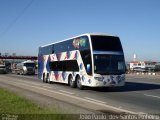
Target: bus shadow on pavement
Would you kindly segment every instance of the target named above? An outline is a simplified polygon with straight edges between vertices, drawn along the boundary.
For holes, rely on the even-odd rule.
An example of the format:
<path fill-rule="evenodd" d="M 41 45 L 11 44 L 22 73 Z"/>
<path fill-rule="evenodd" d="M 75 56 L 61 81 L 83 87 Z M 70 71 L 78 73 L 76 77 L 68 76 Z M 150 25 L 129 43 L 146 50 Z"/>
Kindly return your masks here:
<path fill-rule="evenodd" d="M 92 90 L 100 92 L 123 92 L 136 91 L 140 91 L 151 90 L 160 89 L 160 85 L 156 84 L 144 83 L 128 82 L 126 82 L 125 86 L 121 87 L 117 87 L 103 88 L 92 88 Z"/>

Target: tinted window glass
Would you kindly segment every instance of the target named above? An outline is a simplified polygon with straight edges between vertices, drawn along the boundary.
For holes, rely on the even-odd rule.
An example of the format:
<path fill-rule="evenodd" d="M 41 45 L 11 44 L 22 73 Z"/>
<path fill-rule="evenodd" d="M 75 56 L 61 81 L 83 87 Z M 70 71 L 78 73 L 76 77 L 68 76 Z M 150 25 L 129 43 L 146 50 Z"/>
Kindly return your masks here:
<path fill-rule="evenodd" d="M 50 62 L 50 70 L 53 71 L 79 71 L 79 69 L 78 64 L 76 60 L 68 60 L 66 61 L 60 61 Z"/>
<path fill-rule="evenodd" d="M 115 74 L 124 74 L 125 72 L 125 65 L 124 56 L 122 55 L 106 55 L 98 54 L 96 55 L 95 53 L 94 58 L 94 69 L 95 73 L 102 74 L 102 75 Z"/>
<path fill-rule="evenodd" d="M 53 45 L 48 45 L 50 46 L 40 47 L 39 50 L 39 55 L 48 55 L 53 53 L 55 51 L 51 51 L 53 50 Z"/>
<path fill-rule="evenodd" d="M 24 63 L 24 66 L 29 67 L 35 67 L 35 63 Z"/>
<path fill-rule="evenodd" d="M 92 73 L 92 65 L 91 54 L 90 49 L 86 50 L 82 50 L 80 51 L 84 65 L 87 72 L 87 74 L 91 75 Z M 87 65 L 90 65 L 90 71 L 87 71 Z"/>
<path fill-rule="evenodd" d="M 93 50 L 106 51 L 122 51 L 122 48 L 121 43 L 118 37 L 108 36 L 91 36 L 91 38 Z"/>
<path fill-rule="evenodd" d="M 77 50 L 81 50 L 90 49 L 89 42 L 89 40 L 87 36 L 82 36 L 80 37 L 79 37 L 72 39 L 62 42 L 47 46 L 43 47 L 40 47 L 39 50 L 39 54 L 42 55 L 46 55 L 56 53 L 56 54 L 59 53 L 68 51 Z"/>
<path fill-rule="evenodd" d="M 53 49 L 55 50 L 52 50 L 56 53 L 67 52 L 65 51 L 80 50 L 89 49 L 90 48 L 89 44 L 89 40 L 87 36 L 81 36 L 83 37 L 79 37 L 69 40 L 55 44 Z"/>
<path fill-rule="evenodd" d="M 63 71 L 62 61 L 61 63 L 61 61 L 58 61 L 54 62 L 50 62 L 50 70 L 53 71 Z"/>

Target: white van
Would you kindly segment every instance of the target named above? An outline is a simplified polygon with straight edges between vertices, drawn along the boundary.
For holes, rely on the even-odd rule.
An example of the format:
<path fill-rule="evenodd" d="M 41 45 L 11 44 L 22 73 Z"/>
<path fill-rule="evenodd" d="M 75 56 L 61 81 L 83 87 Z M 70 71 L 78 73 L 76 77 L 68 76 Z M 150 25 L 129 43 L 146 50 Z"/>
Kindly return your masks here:
<path fill-rule="evenodd" d="M 33 61 L 25 61 L 20 63 L 19 62 L 16 66 L 16 70 L 14 71 L 18 74 L 24 75 L 25 74 L 35 74 L 35 62 Z"/>

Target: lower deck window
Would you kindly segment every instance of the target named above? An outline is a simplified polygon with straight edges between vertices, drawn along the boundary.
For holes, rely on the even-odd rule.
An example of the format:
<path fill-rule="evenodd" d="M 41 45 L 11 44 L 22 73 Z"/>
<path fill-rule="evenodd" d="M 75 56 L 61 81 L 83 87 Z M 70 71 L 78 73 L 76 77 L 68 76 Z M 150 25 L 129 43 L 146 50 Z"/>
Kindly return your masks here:
<path fill-rule="evenodd" d="M 79 71 L 79 67 L 77 61 L 75 60 L 68 60 L 66 61 L 58 61 L 50 62 L 50 70 L 53 71 L 74 71 L 78 72 Z"/>

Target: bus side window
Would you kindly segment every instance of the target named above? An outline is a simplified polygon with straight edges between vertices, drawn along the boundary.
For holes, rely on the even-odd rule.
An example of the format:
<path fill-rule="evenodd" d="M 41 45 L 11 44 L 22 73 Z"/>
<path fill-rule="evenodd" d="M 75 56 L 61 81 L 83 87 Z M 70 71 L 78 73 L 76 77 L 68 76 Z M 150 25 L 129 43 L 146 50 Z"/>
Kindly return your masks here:
<path fill-rule="evenodd" d="M 51 49 L 53 55 L 55 53 L 54 49 L 54 45 L 52 45 L 51 47 L 52 51 Z"/>
<path fill-rule="evenodd" d="M 92 74 L 91 61 L 91 55 L 89 54 L 85 56 L 86 69 L 88 75 L 91 75 Z"/>

